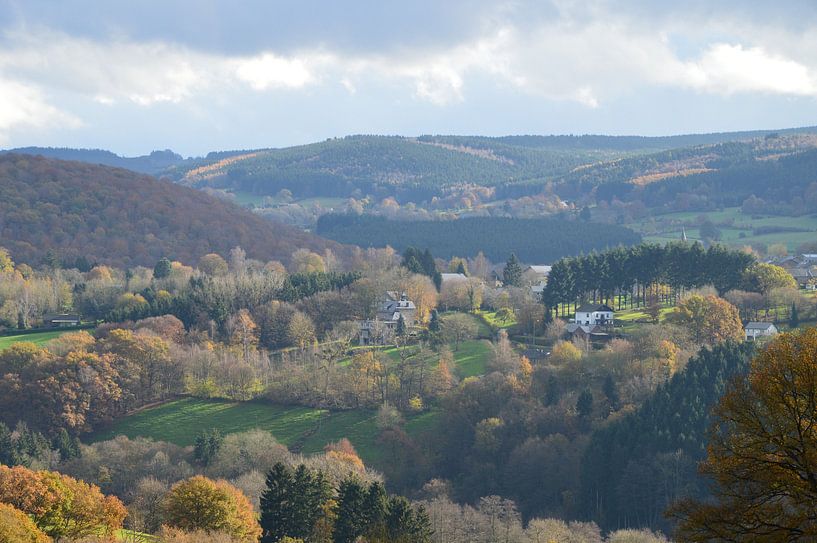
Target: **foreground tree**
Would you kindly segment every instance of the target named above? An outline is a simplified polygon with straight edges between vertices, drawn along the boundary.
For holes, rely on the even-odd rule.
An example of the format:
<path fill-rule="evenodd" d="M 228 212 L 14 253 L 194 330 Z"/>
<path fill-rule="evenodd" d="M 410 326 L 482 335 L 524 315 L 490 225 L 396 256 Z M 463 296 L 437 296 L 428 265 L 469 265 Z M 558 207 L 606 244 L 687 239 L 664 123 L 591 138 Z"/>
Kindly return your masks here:
<path fill-rule="evenodd" d="M 727 301 L 713 295 L 702 296 L 696 294 L 686 297 L 676 308 L 674 312 L 668 316 L 670 320 L 688 327 L 695 341 L 712 345 L 729 339 L 738 340 L 743 337 L 743 328 L 738 309 Z"/>
<path fill-rule="evenodd" d="M 817 415 L 817 329 L 810 329 L 800 334 L 784 334 L 775 339 L 752 361 L 748 378 L 736 380 L 715 409 L 715 420 L 707 458 L 700 469 L 715 482 L 714 502 L 681 501 L 669 513 L 680 520 L 678 539 L 684 541 L 704 541 L 765 542 L 814 540 L 817 536 L 817 521 L 814 506 L 817 501 L 817 434 L 814 429 Z"/>
<path fill-rule="evenodd" d="M 173 486 L 165 498 L 164 504 L 166 525 L 188 531 L 202 530 L 206 532 L 222 532 L 230 534 L 235 540 L 248 543 L 257 541 L 261 531 L 249 500 L 237 489 L 225 481 L 214 481 L 202 476 L 194 476 Z"/>
<path fill-rule="evenodd" d="M 12 543 L 48 543 L 50 540 L 34 523 L 25 513 L 8 504 L 0 503 L 0 541 Z"/>

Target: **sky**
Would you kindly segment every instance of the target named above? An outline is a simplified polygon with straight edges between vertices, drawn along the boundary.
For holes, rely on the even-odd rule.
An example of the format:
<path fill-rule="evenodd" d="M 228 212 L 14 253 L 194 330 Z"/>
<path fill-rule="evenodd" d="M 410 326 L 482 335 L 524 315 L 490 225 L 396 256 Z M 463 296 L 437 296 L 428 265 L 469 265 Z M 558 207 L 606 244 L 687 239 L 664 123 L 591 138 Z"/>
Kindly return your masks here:
<path fill-rule="evenodd" d="M 190 157 L 217 150 L 291 146 L 351 134 L 626 134 L 661 135 L 817 125 L 817 2 L 737 0 L 539 0 L 483 1 L 297 0 L 220 1 L 0 0 L 0 147 L 45 146 L 107 149 L 130 156 L 168 148 Z"/>

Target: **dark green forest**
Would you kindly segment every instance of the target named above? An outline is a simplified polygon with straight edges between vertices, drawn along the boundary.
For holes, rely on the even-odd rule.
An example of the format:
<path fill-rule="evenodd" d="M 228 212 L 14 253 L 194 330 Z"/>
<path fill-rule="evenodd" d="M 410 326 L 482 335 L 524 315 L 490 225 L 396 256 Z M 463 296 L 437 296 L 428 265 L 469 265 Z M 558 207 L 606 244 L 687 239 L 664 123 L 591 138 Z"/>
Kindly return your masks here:
<path fill-rule="evenodd" d="M 375 247 L 390 246 L 401 252 L 411 246 L 430 249 L 437 257 L 474 256 L 481 251 L 492 261 L 502 261 L 513 251 L 523 262 L 552 262 L 561 257 L 622 245 L 632 245 L 640 242 L 640 236 L 631 230 L 620 226 L 554 219 L 467 218 L 451 221 L 391 221 L 381 217 L 344 215 L 324 215 L 318 222 L 317 234 L 339 242 Z"/>
<path fill-rule="evenodd" d="M 638 411 L 599 429 L 592 435 L 581 462 L 580 476 L 581 480 L 580 507 L 586 517 L 595 519 L 603 527 L 646 525 L 667 529 L 669 524 L 662 514 L 673 501 L 684 495 L 703 496 L 707 494 L 707 481 L 697 475 L 697 464 L 706 456 L 707 433 L 711 424 L 711 411 L 724 392 L 731 379 L 746 372 L 755 347 L 750 343 L 729 343 L 703 350 L 689 361 L 686 368 L 657 389 Z"/>

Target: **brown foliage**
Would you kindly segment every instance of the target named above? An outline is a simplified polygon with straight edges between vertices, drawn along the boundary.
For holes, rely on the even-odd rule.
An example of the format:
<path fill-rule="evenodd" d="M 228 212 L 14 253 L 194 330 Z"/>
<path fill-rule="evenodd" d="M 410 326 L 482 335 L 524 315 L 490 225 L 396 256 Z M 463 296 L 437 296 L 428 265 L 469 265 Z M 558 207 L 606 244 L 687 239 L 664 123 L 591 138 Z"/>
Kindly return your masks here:
<path fill-rule="evenodd" d="M 679 539 L 685 541 L 706 541 L 719 540 L 741 542 L 805 541 L 817 539 L 817 520 L 814 515 L 814 505 L 817 501 L 817 434 L 814 429 L 817 417 L 817 329 L 812 328 L 800 334 L 783 334 L 770 343 L 753 361 L 747 378 L 737 380 L 723 397 L 715 412 L 715 424 L 702 471 L 716 483 L 714 502 L 701 503 L 689 500 L 680 503 L 670 513 L 681 520 L 678 532 Z"/>
<path fill-rule="evenodd" d="M 8 154 L 0 158 L 0 216 L 4 217 L 0 237 L 15 261 L 39 263 L 50 249 L 71 262 L 79 256 L 118 267 L 151 266 L 166 255 L 191 264 L 209 253 L 227 254 L 234 246 L 248 247 L 250 259 L 290 261 L 291 254 L 301 247 L 321 253 L 328 248 L 339 254 L 345 253 L 341 246 L 289 226 L 273 223 L 237 206 L 201 192 L 122 169 L 36 157 Z"/>

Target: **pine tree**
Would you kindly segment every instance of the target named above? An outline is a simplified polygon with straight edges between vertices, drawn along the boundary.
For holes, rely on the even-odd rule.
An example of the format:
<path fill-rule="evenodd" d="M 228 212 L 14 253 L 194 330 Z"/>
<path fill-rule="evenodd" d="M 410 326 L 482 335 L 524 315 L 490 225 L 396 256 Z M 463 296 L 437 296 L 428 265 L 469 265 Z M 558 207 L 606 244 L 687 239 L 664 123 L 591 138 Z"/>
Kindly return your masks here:
<path fill-rule="evenodd" d="M 440 332 L 442 327 L 440 318 L 437 309 L 432 309 L 431 315 L 428 328 L 430 332 L 437 333 L 435 332 Z"/>
<path fill-rule="evenodd" d="M 158 261 L 154 267 L 153 273 L 153 277 L 157 279 L 161 279 L 165 278 L 169 276 L 172 270 L 172 264 L 169 259 L 163 258 Z"/>
<path fill-rule="evenodd" d="M 406 328 L 406 323 L 404 317 L 401 312 L 396 327 L 396 334 L 400 337 L 404 337 L 407 331 Z"/>
<path fill-rule="evenodd" d="M 354 543 L 357 538 L 365 533 L 366 513 L 364 509 L 366 494 L 360 483 L 355 479 L 347 479 L 342 481 L 338 489 L 336 514 L 337 514 L 333 536 L 333 543 Z"/>
<path fill-rule="evenodd" d="M 794 329 L 798 327 L 800 323 L 799 318 L 798 310 L 796 305 L 793 301 L 791 308 L 790 314 L 789 323 L 790 328 Z"/>
<path fill-rule="evenodd" d="M 327 481 L 321 472 L 314 473 L 301 463 L 296 470 L 292 479 L 291 498 L 291 511 L 292 525 L 290 531 L 287 535 L 294 538 L 306 539 L 311 533 L 316 523 L 322 514 L 324 503 L 329 499 L 331 490 Z"/>
<path fill-rule="evenodd" d="M 503 277 L 505 285 L 514 286 L 520 286 L 522 277 L 522 269 L 516 256 L 515 253 L 511 253 L 511 254 L 507 261 L 503 271 Z"/>
<path fill-rule="evenodd" d="M 289 535 L 293 525 L 292 506 L 292 500 L 293 476 L 289 469 L 281 463 L 276 463 L 267 475 L 266 482 L 266 488 L 260 497 L 260 523 L 262 530 L 261 543 L 275 543 L 284 537 Z"/>
<path fill-rule="evenodd" d="M 365 515 L 365 527 L 368 538 L 376 540 L 382 539 L 385 535 L 385 523 L 386 515 L 388 511 L 389 499 L 383 484 L 378 482 L 373 482 L 368 488 L 363 506 L 363 510 Z"/>

